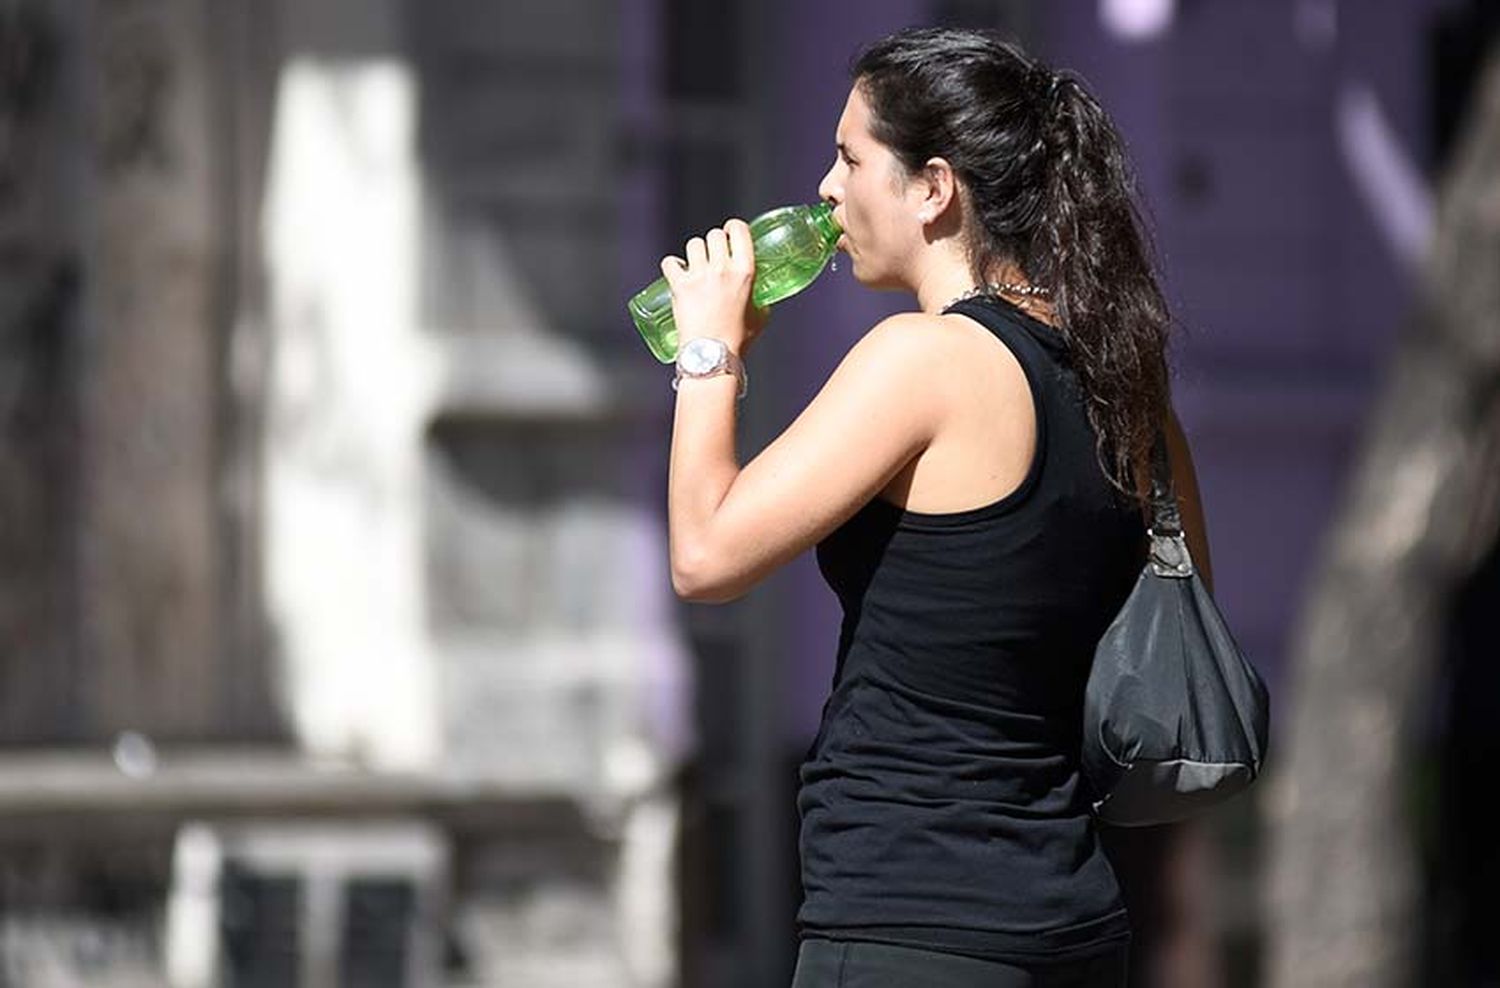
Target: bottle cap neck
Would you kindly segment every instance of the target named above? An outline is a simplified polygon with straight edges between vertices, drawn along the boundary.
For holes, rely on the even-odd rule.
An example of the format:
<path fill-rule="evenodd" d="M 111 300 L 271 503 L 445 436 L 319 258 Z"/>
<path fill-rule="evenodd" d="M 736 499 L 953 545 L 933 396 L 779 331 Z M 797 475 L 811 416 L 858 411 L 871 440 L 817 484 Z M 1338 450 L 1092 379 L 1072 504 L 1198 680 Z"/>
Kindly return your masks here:
<path fill-rule="evenodd" d="M 815 226 L 828 244 L 833 245 L 843 232 L 833 217 L 833 206 L 826 202 L 818 202 L 809 207 L 810 216 Z"/>

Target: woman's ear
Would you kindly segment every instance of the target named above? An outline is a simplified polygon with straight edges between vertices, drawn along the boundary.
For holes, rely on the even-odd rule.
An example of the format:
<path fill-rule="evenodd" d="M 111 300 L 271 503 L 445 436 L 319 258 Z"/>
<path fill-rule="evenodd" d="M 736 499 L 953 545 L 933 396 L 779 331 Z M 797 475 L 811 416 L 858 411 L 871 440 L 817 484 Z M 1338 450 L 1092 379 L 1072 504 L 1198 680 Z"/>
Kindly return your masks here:
<path fill-rule="evenodd" d="M 918 215 L 924 222 L 931 221 L 941 215 L 958 196 L 957 179 L 952 167 L 946 159 L 934 156 L 927 161 L 918 177 L 919 185 L 916 191 L 920 197 L 918 204 Z"/>

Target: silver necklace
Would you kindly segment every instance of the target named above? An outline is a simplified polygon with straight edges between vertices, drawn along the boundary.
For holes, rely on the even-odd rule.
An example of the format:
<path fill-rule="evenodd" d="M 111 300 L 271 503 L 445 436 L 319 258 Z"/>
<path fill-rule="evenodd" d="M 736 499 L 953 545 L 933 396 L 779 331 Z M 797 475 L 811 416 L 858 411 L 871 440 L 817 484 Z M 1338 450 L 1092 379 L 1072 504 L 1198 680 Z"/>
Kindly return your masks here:
<path fill-rule="evenodd" d="M 949 307 L 959 302 L 981 297 L 1012 295 L 1043 298 L 1050 296 L 1050 289 L 1039 285 L 998 282 L 979 285 L 954 298 L 948 303 Z"/>

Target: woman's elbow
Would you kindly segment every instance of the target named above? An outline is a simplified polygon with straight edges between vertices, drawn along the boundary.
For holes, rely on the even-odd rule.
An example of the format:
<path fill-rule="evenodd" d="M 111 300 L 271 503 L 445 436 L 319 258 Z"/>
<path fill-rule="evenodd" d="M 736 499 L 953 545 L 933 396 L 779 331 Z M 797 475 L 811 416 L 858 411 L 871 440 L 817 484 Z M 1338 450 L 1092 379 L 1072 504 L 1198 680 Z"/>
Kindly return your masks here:
<path fill-rule="evenodd" d="M 716 576 L 708 561 L 700 557 L 689 557 L 672 560 L 672 583 L 675 594 L 682 600 L 697 603 L 728 603 L 744 595 L 745 590 L 736 587 L 720 577 Z"/>
<path fill-rule="evenodd" d="M 685 601 L 696 601 L 699 590 L 694 578 L 685 570 L 674 564 L 672 568 L 672 585 L 675 595 Z"/>
<path fill-rule="evenodd" d="M 708 598 L 712 592 L 712 583 L 706 577 L 707 569 L 700 554 L 684 552 L 674 555 L 671 561 L 671 574 L 673 590 L 681 600 L 693 602 L 709 602 Z"/>

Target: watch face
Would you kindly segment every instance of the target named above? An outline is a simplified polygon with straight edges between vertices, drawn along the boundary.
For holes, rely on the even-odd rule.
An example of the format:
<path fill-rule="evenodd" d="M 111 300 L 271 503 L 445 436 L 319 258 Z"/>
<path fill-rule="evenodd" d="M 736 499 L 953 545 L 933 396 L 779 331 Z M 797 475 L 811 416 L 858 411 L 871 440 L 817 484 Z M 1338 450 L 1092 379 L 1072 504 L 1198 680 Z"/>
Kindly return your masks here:
<path fill-rule="evenodd" d="M 689 341 L 683 348 L 679 357 L 679 363 L 685 373 L 697 375 L 707 373 L 722 362 L 725 348 L 719 341 L 700 337 Z"/>

